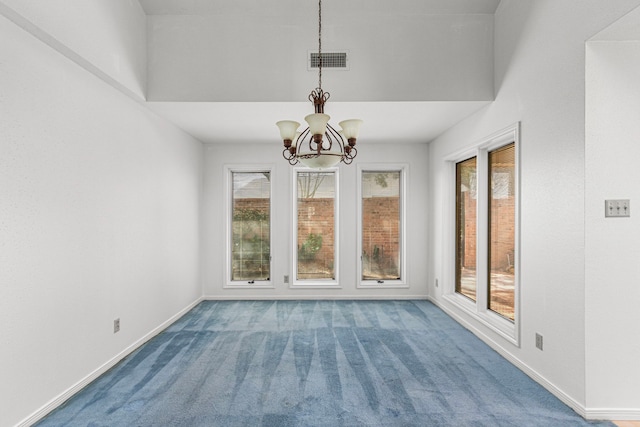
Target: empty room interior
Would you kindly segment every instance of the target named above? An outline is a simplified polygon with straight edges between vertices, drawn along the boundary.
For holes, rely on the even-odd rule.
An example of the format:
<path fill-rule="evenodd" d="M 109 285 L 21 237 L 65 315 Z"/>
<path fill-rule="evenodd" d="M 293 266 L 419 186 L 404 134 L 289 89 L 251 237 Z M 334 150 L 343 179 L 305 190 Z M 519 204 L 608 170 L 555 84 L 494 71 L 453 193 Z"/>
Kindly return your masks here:
<path fill-rule="evenodd" d="M 479 342 L 512 369 L 576 414 L 578 420 L 640 421 L 640 207 L 640 0 L 271 0 L 0 0 L 0 426 L 29 426 L 45 420 L 129 360 L 167 334 L 190 329 L 189 319 L 204 315 L 212 328 L 239 324 L 250 307 L 250 324 L 297 330 L 283 341 L 235 342 L 227 348 L 253 346 L 240 362 L 204 352 L 221 367 L 201 389 L 221 384 L 228 370 L 236 372 L 234 393 L 247 401 L 228 405 L 236 417 L 252 411 L 248 381 L 258 369 L 272 369 L 271 390 L 290 372 L 306 375 L 298 406 L 316 391 L 310 377 L 327 370 L 318 387 L 340 383 L 342 412 L 332 407 L 334 422 L 288 417 L 262 381 L 262 425 L 388 425 L 392 416 L 409 426 L 429 411 L 419 403 L 428 387 L 420 375 L 438 377 L 459 359 L 441 354 L 432 366 L 425 355 L 433 349 L 414 337 L 446 337 L 446 331 L 467 335 L 470 349 Z M 373 378 L 406 377 L 400 389 L 391 381 L 369 385 L 351 351 L 361 355 Z M 442 387 L 428 396 L 454 412 L 453 397 Z M 305 353 L 302 326 L 314 325 L 312 349 Z M 224 423 L 203 422 L 199 425 L 242 425 L 249 418 L 226 418 Z M 486 350 L 468 350 L 469 359 L 481 364 Z M 269 362 L 266 354 L 280 348 L 281 364 Z M 227 331 L 215 330 L 210 341 L 219 346 Z M 371 338 L 378 323 L 385 329 L 385 339 Z M 321 344 L 328 339 L 334 351 L 329 358 Z M 357 414 L 359 392 L 367 409 Z M 376 352 L 389 352 L 389 361 L 376 359 Z M 296 353 L 288 370 L 286 352 Z M 143 411 L 128 401 L 120 407 Z M 443 333 L 427 330 L 442 324 Z"/>

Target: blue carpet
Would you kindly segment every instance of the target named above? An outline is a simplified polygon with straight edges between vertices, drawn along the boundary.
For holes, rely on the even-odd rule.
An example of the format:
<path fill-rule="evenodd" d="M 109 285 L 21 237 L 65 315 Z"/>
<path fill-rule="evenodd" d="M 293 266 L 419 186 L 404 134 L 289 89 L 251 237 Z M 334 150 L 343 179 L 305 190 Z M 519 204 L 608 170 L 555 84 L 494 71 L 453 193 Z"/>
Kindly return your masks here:
<path fill-rule="evenodd" d="M 144 345 L 40 422 L 39 426 L 333 426 L 612 426 L 607 422 L 587 422 L 428 301 L 207 301 L 200 304 L 158 336 Z"/>

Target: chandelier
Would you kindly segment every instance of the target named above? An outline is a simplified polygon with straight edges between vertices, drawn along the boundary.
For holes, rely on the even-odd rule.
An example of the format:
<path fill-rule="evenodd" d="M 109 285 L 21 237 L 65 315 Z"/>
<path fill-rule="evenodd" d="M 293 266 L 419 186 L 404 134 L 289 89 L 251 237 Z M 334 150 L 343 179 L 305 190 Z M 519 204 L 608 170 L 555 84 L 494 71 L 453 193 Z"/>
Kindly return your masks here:
<path fill-rule="evenodd" d="M 330 116 L 324 113 L 324 106 L 331 94 L 322 90 L 322 65 L 323 61 L 322 52 L 322 10 L 321 6 L 322 0 L 318 2 L 318 87 L 311 92 L 308 98 L 314 106 L 315 113 L 304 117 L 308 125 L 302 132 L 298 132 L 301 123 L 290 120 L 285 120 L 277 122 L 281 137 L 284 143 L 283 156 L 292 166 L 300 162 L 311 168 L 329 168 L 341 162 L 350 165 L 357 154 L 356 141 L 362 120 L 352 119 L 339 122 L 341 130 L 337 131 L 329 124 Z"/>

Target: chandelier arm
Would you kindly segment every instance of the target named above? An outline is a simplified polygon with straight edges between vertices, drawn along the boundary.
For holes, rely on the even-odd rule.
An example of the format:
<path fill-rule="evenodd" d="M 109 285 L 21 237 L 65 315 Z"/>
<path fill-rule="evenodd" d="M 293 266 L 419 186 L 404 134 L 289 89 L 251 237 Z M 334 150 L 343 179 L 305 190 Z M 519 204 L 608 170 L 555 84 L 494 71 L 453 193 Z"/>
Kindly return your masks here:
<path fill-rule="evenodd" d="M 328 128 L 327 131 L 325 133 L 326 140 L 328 144 L 328 146 L 326 149 L 324 146 L 324 141 L 323 144 L 323 150 L 327 150 L 330 151 L 333 145 L 333 140 L 332 135 L 329 131 Z"/>
<path fill-rule="evenodd" d="M 314 152 L 317 150 L 313 147 L 314 140 L 313 137 L 314 136 L 310 136 L 308 143 L 309 148 L 309 152 L 313 153 Z M 317 142 L 316 145 L 317 147 Z"/>
<path fill-rule="evenodd" d="M 291 162 L 291 159 L 296 157 L 295 156 L 295 155 L 291 153 L 290 149 L 289 148 L 285 148 L 282 153 L 284 158 L 288 161 Z"/>
<path fill-rule="evenodd" d="M 340 133 L 335 130 L 330 124 L 327 124 L 327 129 L 326 134 L 329 140 L 330 144 L 328 150 L 332 149 L 333 141 L 335 138 L 335 142 L 339 145 L 341 155 L 344 156 L 345 152 L 344 147 L 344 140 L 340 134 Z"/>
<path fill-rule="evenodd" d="M 344 155 L 341 160 L 341 161 L 347 165 L 350 165 L 353 161 L 357 154 L 357 150 L 353 147 L 347 152 L 346 151 Z"/>

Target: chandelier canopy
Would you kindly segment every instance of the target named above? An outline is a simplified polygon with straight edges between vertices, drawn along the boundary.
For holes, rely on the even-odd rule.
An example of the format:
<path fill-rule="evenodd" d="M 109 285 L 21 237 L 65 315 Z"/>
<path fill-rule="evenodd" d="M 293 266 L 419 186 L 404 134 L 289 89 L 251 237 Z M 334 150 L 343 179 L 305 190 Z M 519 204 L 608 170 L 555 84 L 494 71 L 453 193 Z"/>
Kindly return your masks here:
<path fill-rule="evenodd" d="M 305 120 L 308 125 L 302 132 L 298 132 L 301 123 L 290 120 L 285 120 L 277 122 L 281 137 L 284 143 L 283 156 L 292 166 L 300 162 L 311 168 L 329 168 L 341 162 L 351 164 L 357 153 L 355 146 L 362 120 L 352 119 L 339 122 L 341 130 L 337 131 L 329 124 L 330 116 L 324 113 L 324 106 L 331 94 L 322 90 L 322 40 L 321 36 L 322 30 L 322 0 L 318 1 L 318 87 L 311 92 L 308 98 L 314 106 L 314 113 L 306 116 Z"/>

